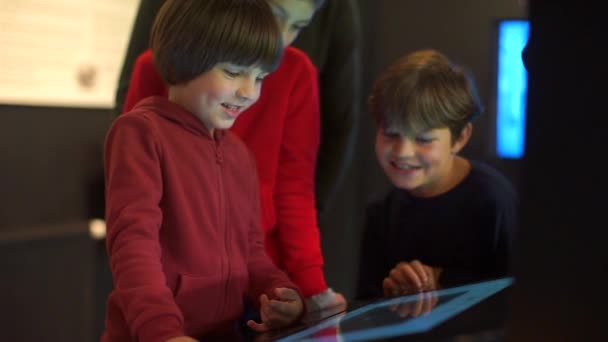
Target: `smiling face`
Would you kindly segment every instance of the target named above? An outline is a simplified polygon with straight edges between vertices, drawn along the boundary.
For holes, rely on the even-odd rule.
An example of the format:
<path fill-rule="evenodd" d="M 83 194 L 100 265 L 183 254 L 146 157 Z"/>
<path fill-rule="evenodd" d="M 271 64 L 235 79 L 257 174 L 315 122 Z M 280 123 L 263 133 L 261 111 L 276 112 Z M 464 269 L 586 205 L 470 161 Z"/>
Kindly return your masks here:
<path fill-rule="evenodd" d="M 228 63 L 221 63 L 216 65 L 210 70 L 200 75 L 191 81 L 182 85 L 170 86 L 169 91 L 169 99 L 191 112 L 204 124 L 213 136 L 215 129 L 227 129 L 231 127 L 240 114 L 258 100 L 263 78 L 268 74 L 259 67 L 243 67 Z"/>
<path fill-rule="evenodd" d="M 385 173 L 395 187 L 411 192 L 413 196 L 424 197 L 431 197 L 448 191 L 457 181 L 458 175 L 462 173 L 455 166 L 456 155 L 467 143 L 472 131 L 472 124 L 467 124 L 458 138 L 453 140 L 449 128 L 432 129 L 419 134 L 404 135 L 394 130 L 382 128 L 377 129 L 376 136 L 375 150 L 378 161 Z"/>
<path fill-rule="evenodd" d="M 284 47 L 292 44 L 302 29 L 309 25 L 315 12 L 315 2 L 312 0 L 268 0 L 278 24 L 282 34 Z"/>

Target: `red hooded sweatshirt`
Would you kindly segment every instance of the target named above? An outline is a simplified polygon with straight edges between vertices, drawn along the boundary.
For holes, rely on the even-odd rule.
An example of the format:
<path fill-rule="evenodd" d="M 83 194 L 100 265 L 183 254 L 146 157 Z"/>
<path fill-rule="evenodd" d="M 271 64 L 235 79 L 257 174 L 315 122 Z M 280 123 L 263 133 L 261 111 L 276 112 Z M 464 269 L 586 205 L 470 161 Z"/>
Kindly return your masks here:
<path fill-rule="evenodd" d="M 314 186 L 316 161 L 320 137 L 320 120 L 317 71 L 308 57 L 301 51 L 292 47 L 287 47 L 278 69 L 265 78 L 259 100 L 238 118 L 231 130 L 242 139 L 252 152 L 257 163 L 261 194 L 262 226 L 265 233 L 265 248 L 277 266 L 286 271 L 306 297 L 323 292 L 327 287 L 322 268 L 323 264 L 315 203 Z M 167 88 L 155 68 L 150 49 L 139 56 L 135 64 L 125 104 L 125 112 L 131 110 L 136 103 L 149 96 L 167 96 Z"/>
<path fill-rule="evenodd" d="M 115 287 L 109 298 L 104 341 L 164 341 L 169 338 L 183 335 L 199 337 L 212 333 L 219 334 L 230 331 L 243 313 L 243 301 L 248 294 L 255 301 L 263 292 L 274 298 L 273 289 L 277 287 L 295 287 L 284 273 L 277 268 L 264 251 L 262 231 L 259 226 L 259 192 L 254 158 L 240 139 L 230 132 L 218 130 L 214 140 L 207 129 L 194 115 L 163 97 L 150 97 L 140 102 L 132 111 L 117 118 L 110 129 L 105 144 L 106 215 L 108 228 L 107 245 Z"/>

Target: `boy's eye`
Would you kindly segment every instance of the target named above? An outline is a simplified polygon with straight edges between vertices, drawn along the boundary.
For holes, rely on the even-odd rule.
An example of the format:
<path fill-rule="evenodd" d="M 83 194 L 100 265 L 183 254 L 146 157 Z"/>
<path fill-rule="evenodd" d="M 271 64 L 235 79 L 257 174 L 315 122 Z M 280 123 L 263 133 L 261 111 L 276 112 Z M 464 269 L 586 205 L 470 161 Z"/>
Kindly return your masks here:
<path fill-rule="evenodd" d="M 225 74 L 231 77 L 235 77 L 239 76 L 240 73 L 235 71 L 227 70 L 229 69 L 225 69 L 223 70 Z"/>
<path fill-rule="evenodd" d="M 430 137 L 417 137 L 416 140 L 419 143 L 424 144 L 428 144 L 432 142 L 433 142 L 434 139 Z"/>
<path fill-rule="evenodd" d="M 388 138 L 396 138 L 400 137 L 400 134 L 396 132 L 388 131 L 383 131 L 383 135 Z"/>

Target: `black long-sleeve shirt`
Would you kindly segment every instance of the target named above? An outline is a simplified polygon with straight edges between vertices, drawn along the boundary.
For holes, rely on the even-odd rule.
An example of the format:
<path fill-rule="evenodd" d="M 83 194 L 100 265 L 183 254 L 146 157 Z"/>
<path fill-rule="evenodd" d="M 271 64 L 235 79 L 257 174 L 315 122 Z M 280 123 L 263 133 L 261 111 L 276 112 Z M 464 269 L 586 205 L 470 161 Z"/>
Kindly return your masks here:
<path fill-rule="evenodd" d="M 509 254 L 511 243 L 511 238 L 517 218 L 517 196 L 510 182 L 498 172 L 489 166 L 478 162 L 471 162 L 472 168 L 469 174 L 458 186 L 443 194 L 430 198 L 415 198 L 406 191 L 394 188 L 381 200 L 368 205 L 366 221 L 361 243 L 361 249 L 358 286 L 356 295 L 357 299 L 372 299 L 383 296 L 382 281 L 399 262 L 417 260 L 427 265 L 443 268 L 439 281 L 441 287 L 454 286 L 503 276 L 508 273 Z"/>

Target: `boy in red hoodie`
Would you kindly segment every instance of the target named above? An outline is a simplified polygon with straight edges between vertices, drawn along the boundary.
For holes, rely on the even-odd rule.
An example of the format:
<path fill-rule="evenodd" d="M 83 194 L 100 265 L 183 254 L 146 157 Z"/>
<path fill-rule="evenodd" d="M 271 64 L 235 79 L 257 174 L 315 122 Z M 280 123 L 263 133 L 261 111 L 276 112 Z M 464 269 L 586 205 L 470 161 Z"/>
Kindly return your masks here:
<path fill-rule="evenodd" d="M 244 298 L 248 297 L 260 306 L 262 322 L 249 321 L 248 325 L 258 332 L 291 324 L 303 313 L 303 302 L 293 283 L 273 264 L 264 251 L 262 231 L 260 227 L 259 192 L 254 158 L 240 139 L 228 131 L 240 114 L 259 99 L 263 78 L 278 65 L 282 50 L 281 37 L 268 4 L 262 0 L 168 0 L 161 9 L 152 28 L 151 45 L 156 67 L 169 86 L 168 97 L 152 97 L 140 102 L 129 112 L 117 118 L 107 135 L 105 149 L 106 215 L 108 230 L 107 246 L 116 289 L 109 295 L 104 341 L 190 341 L 205 336 L 225 336 L 234 332 L 237 321 L 242 315 Z"/>
<path fill-rule="evenodd" d="M 266 251 L 276 265 L 287 273 L 306 298 L 306 306 L 309 311 L 345 306 L 346 302 L 343 296 L 329 288 L 323 272 L 324 262 L 321 247 L 315 204 L 315 171 L 320 138 L 319 92 L 316 68 L 304 52 L 290 46 L 300 31 L 312 20 L 317 9 L 324 4 L 324 0 L 266 0 L 272 8 L 281 32 L 285 49 L 280 64 L 264 81 L 264 90 L 258 102 L 246 111 L 230 130 L 242 139 L 255 156 L 260 187 L 262 223 Z M 123 110 L 129 111 L 140 101 L 150 96 L 168 96 L 167 87 L 155 65 L 151 51 L 147 50 L 137 57 Z"/>

